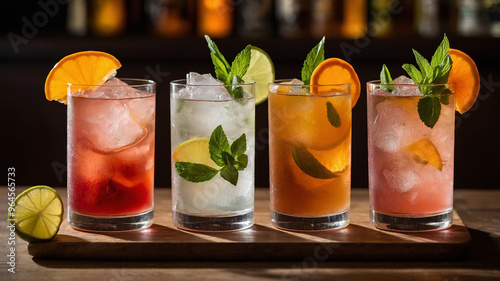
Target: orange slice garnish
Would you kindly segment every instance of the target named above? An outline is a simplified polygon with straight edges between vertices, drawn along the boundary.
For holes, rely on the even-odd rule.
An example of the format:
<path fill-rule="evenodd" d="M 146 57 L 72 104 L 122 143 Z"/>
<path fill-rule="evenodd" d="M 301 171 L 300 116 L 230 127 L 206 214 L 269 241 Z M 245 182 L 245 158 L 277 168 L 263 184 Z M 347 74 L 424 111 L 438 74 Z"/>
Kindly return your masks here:
<path fill-rule="evenodd" d="M 98 51 L 83 51 L 66 56 L 56 64 L 47 77 L 45 84 L 45 93 L 47 100 L 53 100 L 66 102 L 67 96 L 67 91 L 68 83 L 72 84 L 91 85 L 100 85 L 116 74 L 116 70 L 121 67 L 121 63 L 113 56 L 107 53 Z"/>
<path fill-rule="evenodd" d="M 453 64 L 449 74 L 448 83 L 455 83 L 455 109 L 462 114 L 468 111 L 472 107 L 478 96 L 480 85 L 480 79 L 478 70 L 473 60 L 468 55 L 461 51 L 454 49 L 449 49 L 449 53 L 452 60 Z"/>
<path fill-rule="evenodd" d="M 429 163 L 440 171 L 442 171 L 443 164 L 442 163 L 442 159 L 439 152 L 434 144 L 429 138 L 423 138 L 407 146 L 406 149 L 413 153 L 415 160 L 419 163 L 425 164 Z"/>
<path fill-rule="evenodd" d="M 351 83 L 351 106 L 354 107 L 360 95 L 361 89 L 359 78 L 352 66 L 344 60 L 336 58 L 331 58 L 323 61 L 316 67 L 311 77 L 310 84 L 313 85 L 329 85 Z M 311 92 L 313 95 L 320 94 L 320 88 L 322 92 L 339 90 L 335 87 L 331 87 L 331 89 L 320 87 L 322 88 L 312 87 Z"/>

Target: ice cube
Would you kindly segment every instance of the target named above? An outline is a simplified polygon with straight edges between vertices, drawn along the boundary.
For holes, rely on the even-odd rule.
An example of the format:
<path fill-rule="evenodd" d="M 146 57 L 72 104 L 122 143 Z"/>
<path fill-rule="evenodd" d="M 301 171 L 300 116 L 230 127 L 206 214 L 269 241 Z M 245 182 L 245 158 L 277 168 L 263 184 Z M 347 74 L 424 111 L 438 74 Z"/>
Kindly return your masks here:
<path fill-rule="evenodd" d="M 375 146 L 389 152 L 394 152 L 405 147 L 428 132 L 425 126 L 422 126 L 420 118 L 418 116 L 417 107 L 405 107 L 412 104 L 410 103 L 407 104 L 398 102 L 398 100 L 389 99 L 376 104 L 376 110 L 378 114 L 374 122 L 372 132 L 373 132 L 372 136 Z"/>
<path fill-rule="evenodd" d="M 78 128 L 86 139 L 91 142 L 94 150 L 102 152 L 111 152 L 133 144 L 138 141 L 146 134 L 147 130 L 139 125 L 130 114 L 128 109 L 124 105 L 124 100 L 83 99 L 75 100 L 74 109 L 74 116 L 78 116 L 78 122 L 82 125 Z"/>
<path fill-rule="evenodd" d="M 216 79 L 209 74 L 203 74 L 203 75 L 193 72 L 191 72 L 186 75 L 186 83 L 188 86 L 180 91 L 179 92 L 177 98 L 185 99 L 200 100 L 228 100 L 232 99 L 232 98 L 226 88 L 222 86 L 223 84 L 222 82 Z M 188 85 L 196 85 L 196 87 L 191 87 Z"/>
<path fill-rule="evenodd" d="M 125 187 L 134 187 L 153 178 L 154 169 L 154 135 L 150 134 L 149 136 L 142 139 L 141 142 L 133 146 L 123 150 L 113 156 L 114 161 L 113 165 L 114 167 L 114 171 L 112 180 Z"/>
<path fill-rule="evenodd" d="M 392 82 L 395 84 L 403 84 L 401 85 L 395 85 L 392 94 L 396 96 L 423 96 L 418 87 L 412 86 L 407 84 L 415 84 L 411 79 L 403 75 L 398 77 Z"/>
<path fill-rule="evenodd" d="M 155 105 L 156 103 L 155 96 L 149 96 L 147 97 L 143 97 L 131 99 L 124 103 L 125 107 L 129 110 L 130 114 L 137 123 L 142 127 L 146 127 L 154 122 L 155 116 Z"/>
<path fill-rule="evenodd" d="M 93 98 L 106 98 L 111 99 L 132 98 L 151 95 L 149 93 L 136 89 L 130 86 L 126 83 L 122 81 L 117 78 L 112 78 L 104 83 L 100 86 L 93 89 L 89 89 L 76 93 L 75 96 L 79 96 Z"/>
<path fill-rule="evenodd" d="M 278 85 L 278 84 L 273 85 L 271 89 L 272 92 L 278 92 L 278 88 L 280 93 L 287 92 L 290 94 L 299 94 L 303 95 L 307 94 L 302 86 L 304 85 L 304 82 L 299 79 L 295 78 L 290 81 L 283 82 Z M 288 85 L 292 85 L 293 86 L 288 86 Z"/>
<path fill-rule="evenodd" d="M 418 174 L 416 174 L 412 168 L 412 160 L 407 158 L 402 155 L 395 155 L 395 157 L 388 159 L 388 163 L 385 167 L 383 174 L 389 186 L 399 192 L 407 192 L 420 183 L 420 178 Z"/>

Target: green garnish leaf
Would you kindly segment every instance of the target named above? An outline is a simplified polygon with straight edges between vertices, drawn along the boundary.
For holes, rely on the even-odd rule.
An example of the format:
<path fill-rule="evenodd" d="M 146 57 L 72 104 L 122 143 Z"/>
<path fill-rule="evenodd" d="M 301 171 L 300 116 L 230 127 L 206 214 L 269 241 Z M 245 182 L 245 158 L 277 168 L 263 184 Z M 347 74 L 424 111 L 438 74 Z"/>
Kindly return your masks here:
<path fill-rule="evenodd" d="M 326 104 L 327 108 L 327 117 L 331 125 L 337 128 L 341 126 L 341 121 L 340 117 L 338 113 L 331 102 L 327 102 Z"/>
<path fill-rule="evenodd" d="M 447 64 L 447 58 L 449 58 L 449 49 L 450 47 L 448 39 L 446 35 L 445 34 L 443 40 L 436 50 L 432 58 L 431 63 L 431 67 L 435 69 L 436 68 L 444 65 Z"/>
<path fill-rule="evenodd" d="M 324 48 L 325 38 L 323 35 L 323 37 L 320 41 L 308 54 L 304 62 L 303 67 L 301 73 L 301 78 L 305 85 L 309 85 L 310 83 L 310 79 L 316 67 L 323 61 L 324 61 Z"/>
<path fill-rule="evenodd" d="M 223 130 L 221 125 L 219 125 L 212 133 L 209 142 L 209 150 L 211 159 L 220 167 L 224 167 L 225 163 L 223 158 L 222 156 L 222 152 L 230 150 L 229 149 L 229 144 L 226 136 L 224 131 Z"/>
<path fill-rule="evenodd" d="M 237 55 L 232 63 L 229 74 L 228 78 L 231 78 L 225 82 L 227 83 L 225 84 L 229 84 L 234 82 L 234 77 L 237 77 L 241 79 L 238 82 L 242 81 L 241 78 L 245 75 L 250 64 L 251 52 L 251 45 L 247 45 L 245 49 L 243 50 Z"/>
<path fill-rule="evenodd" d="M 298 147 L 292 146 L 292 156 L 294 161 L 301 170 L 308 175 L 315 178 L 322 179 L 328 179 L 338 177 L 337 175 L 329 170 L 318 161 L 314 156 L 307 148 L 303 147 Z"/>
<path fill-rule="evenodd" d="M 382 69 L 380 75 L 381 84 L 392 84 L 393 82 L 393 80 L 389 71 L 386 65 L 384 64 L 383 63 Z M 392 86 L 381 86 L 381 89 L 387 92 L 391 92 L 394 90 L 394 86 L 390 85 Z"/>
<path fill-rule="evenodd" d="M 244 96 L 244 92 L 242 88 L 239 84 L 243 83 L 243 80 L 239 77 L 235 75 L 230 83 L 227 83 L 233 85 L 227 87 L 228 91 L 233 98 L 238 99 L 243 98 Z"/>
<path fill-rule="evenodd" d="M 235 186 L 237 185 L 238 177 L 238 170 L 232 165 L 226 165 L 228 166 L 224 166 L 220 171 L 221 177 L 223 178 Z"/>
<path fill-rule="evenodd" d="M 424 124 L 432 129 L 437 122 L 439 118 L 441 111 L 441 104 L 439 98 L 435 96 L 427 96 L 420 99 L 418 103 L 418 111 L 420 118 L 424 123 Z"/>
<path fill-rule="evenodd" d="M 208 46 L 211 52 L 211 58 L 214 65 L 216 76 L 220 81 L 227 81 L 229 75 L 230 69 L 230 68 L 229 64 L 225 58 L 219 50 L 216 44 L 212 41 L 208 35 L 205 35 L 205 38 L 208 44 Z"/>
<path fill-rule="evenodd" d="M 245 154 L 241 154 L 243 155 L 238 156 L 236 161 L 237 161 L 236 165 L 235 166 L 238 171 L 242 171 L 247 167 L 248 163 L 248 156 Z"/>
<path fill-rule="evenodd" d="M 217 79 L 221 81 L 227 85 L 235 85 L 240 84 L 244 82 L 242 78 L 247 71 L 250 64 L 251 54 L 251 45 L 247 45 L 245 49 L 240 52 L 235 58 L 230 66 L 229 64 L 216 45 L 210 38 L 208 35 L 204 35 L 206 40 L 211 53 L 210 53 L 214 66 Z M 231 87 L 227 87 L 228 92 L 233 98 L 238 99 L 243 97 L 244 95 L 243 89 L 239 86 L 233 86 Z"/>
<path fill-rule="evenodd" d="M 408 64 L 404 64 L 403 67 L 415 84 L 424 84 L 428 85 L 433 84 L 443 84 L 447 83 L 450 71 L 453 63 L 449 54 L 449 42 L 447 37 L 445 34 L 441 43 L 436 50 L 432 58 L 430 63 L 419 53 L 415 50 L 413 50 L 415 58 L 420 70 L 417 69 L 414 65 Z M 418 106 L 418 110 L 420 118 L 427 126 L 431 128 L 435 125 L 439 118 L 441 110 L 441 104 L 448 105 L 449 103 L 449 97 L 446 96 L 452 92 L 444 86 L 420 86 L 419 90 L 425 96 L 419 100 Z"/>
<path fill-rule="evenodd" d="M 242 134 L 239 138 L 234 141 L 231 146 L 231 154 L 236 158 L 243 154 L 246 150 L 246 135 L 244 134 Z"/>
<path fill-rule="evenodd" d="M 184 179 L 188 181 L 197 183 L 207 181 L 212 179 L 219 171 L 209 166 L 202 164 L 193 163 L 187 162 L 176 161 L 174 165 L 178 174 Z"/>
<path fill-rule="evenodd" d="M 414 65 L 410 64 L 404 64 L 402 67 L 403 69 L 407 71 L 408 74 L 415 84 L 421 84 L 422 80 L 423 82 L 423 78 L 422 74 Z"/>
<path fill-rule="evenodd" d="M 420 69 L 420 71 L 422 75 L 422 80 L 417 84 L 427 84 L 432 83 L 430 82 L 434 80 L 434 73 L 433 68 L 432 68 L 430 63 L 419 53 L 415 50 L 413 48 L 413 52 L 417 63 Z"/>
<path fill-rule="evenodd" d="M 175 166 L 177 173 L 185 180 L 197 183 L 210 180 L 220 171 L 222 177 L 232 184 L 236 186 L 238 179 L 238 171 L 242 171 L 248 166 L 248 157 L 245 153 L 246 149 L 246 135 L 242 134 L 230 147 L 225 132 L 220 124 L 212 133 L 209 142 L 209 148 L 210 158 L 222 169 L 218 170 L 206 165 L 202 164 L 188 162 L 176 161 Z"/>

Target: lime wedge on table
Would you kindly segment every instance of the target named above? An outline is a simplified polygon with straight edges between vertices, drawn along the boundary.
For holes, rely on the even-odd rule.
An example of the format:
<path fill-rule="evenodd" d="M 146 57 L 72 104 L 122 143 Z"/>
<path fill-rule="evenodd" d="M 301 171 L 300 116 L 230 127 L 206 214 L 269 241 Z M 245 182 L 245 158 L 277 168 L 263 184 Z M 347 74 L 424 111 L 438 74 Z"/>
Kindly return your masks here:
<path fill-rule="evenodd" d="M 174 152 L 173 157 L 174 161 L 188 162 L 202 164 L 209 166 L 213 168 L 218 168 L 214 161 L 210 158 L 209 145 L 209 138 L 195 138 L 184 142 L 178 146 Z"/>
<path fill-rule="evenodd" d="M 255 103 L 259 104 L 266 100 L 268 96 L 268 84 L 274 82 L 275 76 L 275 72 L 273 64 L 271 59 L 268 54 L 261 49 L 257 47 L 251 46 L 251 55 L 250 64 L 245 74 L 242 78 L 246 83 L 255 82 Z"/>
<path fill-rule="evenodd" d="M 17 235 L 24 240 L 31 242 L 49 241 L 56 236 L 63 218 L 63 206 L 61 198 L 55 190 L 47 186 L 40 185 L 32 187 L 19 194 L 14 201 L 15 205 L 15 212 L 9 214 L 9 219 L 13 219 L 15 223 L 15 230 Z"/>

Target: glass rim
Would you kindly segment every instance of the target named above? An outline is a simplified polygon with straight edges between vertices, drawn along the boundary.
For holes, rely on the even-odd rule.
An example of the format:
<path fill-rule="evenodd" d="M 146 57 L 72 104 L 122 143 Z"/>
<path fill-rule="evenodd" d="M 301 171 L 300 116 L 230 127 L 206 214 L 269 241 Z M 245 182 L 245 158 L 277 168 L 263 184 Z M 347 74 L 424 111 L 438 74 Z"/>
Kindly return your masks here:
<path fill-rule="evenodd" d="M 199 85 L 187 84 L 187 79 L 175 79 L 177 80 L 173 80 L 169 83 L 172 85 L 189 86 L 201 86 L 205 87 L 222 86 L 226 87 L 227 86 L 252 86 L 256 85 L 256 82 L 246 83 L 234 84 L 230 84 L 212 85 Z"/>
<path fill-rule="evenodd" d="M 302 85 L 290 85 L 292 86 L 296 86 L 313 87 L 321 87 L 328 86 L 332 87 L 333 86 L 337 86 L 352 85 L 352 83 L 339 83 L 335 84 L 331 84 L 313 85 L 306 84 Z M 294 79 L 295 78 L 290 78 L 292 79 L 280 79 L 276 80 L 272 83 L 268 83 L 269 86 L 274 85 L 283 85 L 279 83 L 290 81 Z"/>
<path fill-rule="evenodd" d="M 119 80 L 124 82 L 128 81 L 135 82 L 140 82 L 136 84 L 127 84 L 132 87 L 141 87 L 152 86 L 152 85 L 156 86 L 157 83 L 155 81 L 148 79 L 128 78 L 124 78 L 112 77 L 119 79 Z M 66 83 L 68 87 L 75 86 L 97 87 L 103 86 L 103 85 L 104 83 L 99 85 L 92 84 L 88 84 L 72 83 L 68 82 Z M 108 87 L 120 87 L 124 85 L 104 85 L 104 86 Z M 107 80 L 108 82 L 111 78 Z"/>
<path fill-rule="evenodd" d="M 454 85 L 456 84 L 455 82 L 447 83 L 426 84 L 420 84 L 402 83 L 396 83 L 398 84 L 392 83 L 381 83 L 381 80 L 372 80 L 365 83 L 372 85 L 378 85 L 401 86 L 416 86 L 420 87 L 423 86 L 427 87 L 446 86 Z"/>

